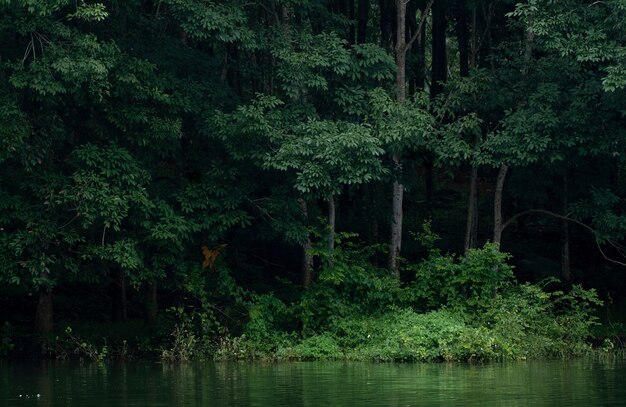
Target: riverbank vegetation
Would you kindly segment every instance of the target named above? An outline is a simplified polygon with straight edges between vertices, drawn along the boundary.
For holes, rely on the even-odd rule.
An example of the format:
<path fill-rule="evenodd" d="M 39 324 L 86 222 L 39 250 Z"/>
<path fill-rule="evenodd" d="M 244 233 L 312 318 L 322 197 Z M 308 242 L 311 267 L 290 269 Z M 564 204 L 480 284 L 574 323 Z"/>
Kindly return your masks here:
<path fill-rule="evenodd" d="M 0 358 L 72 358 L 249 359 L 498 360 L 577 355 L 622 347 L 626 331 L 625 240 L 626 72 L 624 44 L 626 11 L 622 1 L 392 0 L 256 0 L 134 0 L 130 1 L 0 0 Z"/>

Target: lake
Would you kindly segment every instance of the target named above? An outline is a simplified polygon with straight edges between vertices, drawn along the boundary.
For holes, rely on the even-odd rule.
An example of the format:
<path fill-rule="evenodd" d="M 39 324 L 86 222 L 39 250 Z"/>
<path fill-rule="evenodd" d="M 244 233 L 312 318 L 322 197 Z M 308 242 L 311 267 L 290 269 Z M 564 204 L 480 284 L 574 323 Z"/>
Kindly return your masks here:
<path fill-rule="evenodd" d="M 622 358 L 607 358 L 607 360 L 590 359 L 479 364 L 408 364 L 339 362 L 245 363 L 190 363 L 186 364 L 134 363 L 85 364 L 62 362 L 20 363 L 0 362 L 0 406 L 74 406 L 78 407 L 107 406 L 327 406 L 591 406 L 626 405 L 626 361 Z"/>

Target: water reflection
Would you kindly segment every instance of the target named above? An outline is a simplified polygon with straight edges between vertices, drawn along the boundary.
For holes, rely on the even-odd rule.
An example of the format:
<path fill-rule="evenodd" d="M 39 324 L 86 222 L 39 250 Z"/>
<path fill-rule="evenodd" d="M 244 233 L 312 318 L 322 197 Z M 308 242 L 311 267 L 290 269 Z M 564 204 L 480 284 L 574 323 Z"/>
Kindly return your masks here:
<path fill-rule="evenodd" d="M 365 406 L 441 406 L 460 405 L 469 406 L 614 405 L 626 405 L 626 365 L 623 359 L 583 360 L 474 365 L 456 364 L 386 364 L 364 363 L 218 363 L 168 364 L 150 363 L 74 364 L 68 363 L 0 364 L 0 405 L 5 406 L 174 406 Z"/>

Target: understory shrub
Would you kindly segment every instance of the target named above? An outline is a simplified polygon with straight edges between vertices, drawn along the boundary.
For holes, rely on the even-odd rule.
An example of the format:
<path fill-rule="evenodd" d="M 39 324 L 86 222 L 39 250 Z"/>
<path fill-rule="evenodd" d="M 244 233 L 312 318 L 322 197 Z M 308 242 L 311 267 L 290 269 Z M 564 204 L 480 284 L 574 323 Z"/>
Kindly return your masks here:
<path fill-rule="evenodd" d="M 316 252 L 321 265 L 316 282 L 296 302 L 286 303 L 271 293 L 256 294 L 234 289 L 232 284 L 219 295 L 234 297 L 246 312 L 246 322 L 239 335 L 225 328 L 207 305 L 190 313 L 182 312 L 173 334 L 171 347 L 161 355 L 167 359 L 186 359 L 200 355 L 221 359 L 293 359 L 297 360 L 342 359 L 396 361 L 450 361 L 505 360 L 541 357 L 580 355 L 590 350 L 588 339 L 595 324 L 594 307 L 601 304 L 595 292 L 576 285 L 567 292 L 551 289 L 552 281 L 537 285 L 515 283 L 511 266 L 507 264 L 508 254 L 500 252 L 497 245 L 487 244 L 482 248 L 470 250 L 464 257 L 445 254 L 431 246 L 429 257 L 418 264 L 405 266 L 404 272 L 415 272 L 413 282 L 403 284 L 373 260 L 380 252 L 381 248 L 360 245 L 350 240 L 351 235 L 340 235 L 338 246 L 331 255 L 321 250 Z M 436 240 L 426 227 L 421 237 L 428 245 Z M 201 304 L 211 304 L 217 296 L 201 298 Z"/>

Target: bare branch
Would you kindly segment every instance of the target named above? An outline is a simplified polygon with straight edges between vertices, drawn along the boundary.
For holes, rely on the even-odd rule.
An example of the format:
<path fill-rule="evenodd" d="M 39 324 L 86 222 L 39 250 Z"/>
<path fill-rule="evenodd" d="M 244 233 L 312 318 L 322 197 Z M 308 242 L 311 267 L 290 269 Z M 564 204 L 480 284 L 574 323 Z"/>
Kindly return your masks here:
<path fill-rule="evenodd" d="M 523 211 L 509 218 L 502 226 L 502 231 L 515 220 L 522 216 L 533 213 L 543 214 L 546 215 L 574 223 L 582 227 L 590 232 L 594 235 L 597 248 L 604 259 L 608 261 L 622 266 L 626 266 L 626 262 L 622 262 L 608 257 L 602 249 L 600 242 L 597 236 L 597 231 L 588 225 L 582 222 L 567 216 L 546 210 L 540 209 L 528 209 L 530 210 Z M 606 242 L 614 247 L 624 258 L 623 247 L 610 239 Z"/>

